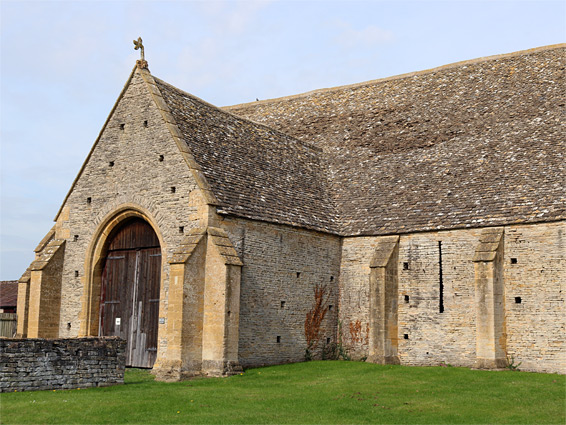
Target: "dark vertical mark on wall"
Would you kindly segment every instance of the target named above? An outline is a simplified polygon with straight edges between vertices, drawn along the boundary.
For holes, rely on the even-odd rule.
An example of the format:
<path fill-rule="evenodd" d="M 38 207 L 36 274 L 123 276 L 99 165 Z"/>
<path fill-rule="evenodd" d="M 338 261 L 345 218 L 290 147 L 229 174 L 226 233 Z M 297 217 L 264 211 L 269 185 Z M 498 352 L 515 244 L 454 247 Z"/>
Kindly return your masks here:
<path fill-rule="evenodd" d="M 444 302 L 443 297 L 444 289 L 443 278 L 442 257 L 442 242 L 440 241 L 438 242 L 439 262 L 439 312 L 442 313 L 444 312 Z"/>

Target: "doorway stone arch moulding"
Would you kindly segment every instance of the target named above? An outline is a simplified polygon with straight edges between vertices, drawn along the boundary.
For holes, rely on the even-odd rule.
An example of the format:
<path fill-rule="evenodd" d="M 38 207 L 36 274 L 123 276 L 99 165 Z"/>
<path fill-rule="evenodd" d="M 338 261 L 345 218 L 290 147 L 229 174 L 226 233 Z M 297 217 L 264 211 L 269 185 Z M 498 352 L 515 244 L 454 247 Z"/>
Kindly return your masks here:
<path fill-rule="evenodd" d="M 85 259 L 85 282 L 81 304 L 79 337 L 92 336 L 98 336 L 100 292 L 103 267 L 109 239 L 115 229 L 121 226 L 127 220 L 134 218 L 139 218 L 147 222 L 156 234 L 160 244 L 162 255 L 161 271 L 167 262 L 167 248 L 161 231 L 158 225 L 160 221 L 158 216 L 150 213 L 146 208 L 134 203 L 125 203 L 118 206 L 95 223 L 96 227 L 86 252 Z M 164 283 L 165 273 L 161 273 L 160 284 L 160 299 L 164 299 Z"/>

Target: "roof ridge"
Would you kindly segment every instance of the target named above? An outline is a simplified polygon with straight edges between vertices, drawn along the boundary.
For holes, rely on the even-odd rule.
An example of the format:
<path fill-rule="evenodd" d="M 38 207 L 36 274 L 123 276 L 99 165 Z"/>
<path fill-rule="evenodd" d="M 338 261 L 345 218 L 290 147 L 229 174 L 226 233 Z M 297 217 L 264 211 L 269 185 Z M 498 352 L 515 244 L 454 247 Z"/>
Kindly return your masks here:
<path fill-rule="evenodd" d="M 560 43 L 551 45 L 544 46 L 508 53 L 486 56 L 467 60 L 459 61 L 423 70 L 370 80 L 362 82 L 332 87 L 320 88 L 297 94 L 268 99 L 252 102 L 248 102 L 224 106 L 220 108 L 226 112 L 232 109 L 254 105 L 259 105 L 298 99 L 321 93 L 325 93 L 373 85 L 380 82 L 391 81 L 409 78 L 414 76 L 432 73 L 442 70 L 455 68 L 473 64 L 486 62 L 499 59 L 536 53 L 549 50 L 557 50 L 562 48 L 566 48 L 566 43 Z"/>
<path fill-rule="evenodd" d="M 565 50 L 565 44 L 448 65 L 437 72 L 421 72 L 419 76 L 376 83 L 357 84 L 358 88 L 338 88 L 312 95 L 296 95 L 293 99 L 252 102 L 229 110 L 280 129 L 304 140 L 312 141 L 324 148 L 330 185 L 324 194 L 325 210 L 331 210 L 333 200 L 338 220 L 333 226 L 342 236 L 394 234 L 531 223 L 565 219 L 565 198 L 556 185 L 563 160 L 560 156 L 565 141 L 561 135 Z"/>
<path fill-rule="evenodd" d="M 151 76 L 156 80 L 165 85 L 170 87 L 195 100 L 207 106 L 217 110 L 223 114 L 234 118 L 269 130 L 289 138 L 302 145 L 319 153 L 323 152 L 323 149 L 315 145 L 297 138 L 265 124 L 257 122 L 245 117 L 233 113 L 224 109 L 224 107 L 219 107 L 204 100 L 159 78 L 154 76 Z"/>

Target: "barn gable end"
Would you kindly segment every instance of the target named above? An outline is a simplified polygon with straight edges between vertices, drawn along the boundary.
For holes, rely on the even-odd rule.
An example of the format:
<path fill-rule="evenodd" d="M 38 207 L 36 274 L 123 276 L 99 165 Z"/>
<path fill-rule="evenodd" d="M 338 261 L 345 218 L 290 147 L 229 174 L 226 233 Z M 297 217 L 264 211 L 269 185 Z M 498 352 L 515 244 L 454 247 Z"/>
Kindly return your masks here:
<path fill-rule="evenodd" d="M 40 249 L 36 260 L 22 279 L 22 300 L 28 299 L 27 304 L 21 308 L 20 334 L 37 337 L 61 337 L 98 335 L 102 330 L 101 302 L 108 296 L 103 290 L 104 275 L 107 271 L 109 241 L 117 231 L 134 219 L 146 221 L 156 233 L 161 254 L 159 286 L 159 324 L 159 354 L 166 357 L 168 320 L 170 270 L 169 259 L 182 245 L 183 238 L 193 229 L 213 225 L 216 219 L 213 205 L 217 202 L 184 140 L 181 139 L 177 125 L 147 69 L 138 65 L 133 71 L 70 190 L 57 216 L 51 242 Z M 60 299 L 60 308 L 52 304 L 50 309 L 32 307 L 48 301 L 54 297 Z M 48 290 L 40 289 L 47 277 L 40 278 L 39 274 L 54 269 L 48 277 Z M 64 255 L 50 255 L 54 242 Z M 58 266 L 49 268 L 49 259 L 56 257 Z M 128 322 L 117 316 L 116 323 Z"/>

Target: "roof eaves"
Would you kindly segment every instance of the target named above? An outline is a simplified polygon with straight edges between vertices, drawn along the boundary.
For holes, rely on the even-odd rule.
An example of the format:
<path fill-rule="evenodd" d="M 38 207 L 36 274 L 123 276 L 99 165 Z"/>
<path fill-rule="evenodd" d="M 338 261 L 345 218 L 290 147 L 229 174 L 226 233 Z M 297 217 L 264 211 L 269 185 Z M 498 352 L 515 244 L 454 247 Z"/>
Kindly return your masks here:
<path fill-rule="evenodd" d="M 216 211 L 218 214 L 229 217 L 236 217 L 260 222 L 271 223 L 309 230 L 337 236 L 344 236 L 341 232 L 334 228 L 329 226 L 320 226 L 304 223 L 296 222 L 288 220 L 281 220 L 275 217 L 266 218 L 262 216 L 244 212 L 238 212 L 228 207 L 218 207 Z"/>

